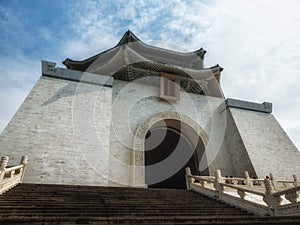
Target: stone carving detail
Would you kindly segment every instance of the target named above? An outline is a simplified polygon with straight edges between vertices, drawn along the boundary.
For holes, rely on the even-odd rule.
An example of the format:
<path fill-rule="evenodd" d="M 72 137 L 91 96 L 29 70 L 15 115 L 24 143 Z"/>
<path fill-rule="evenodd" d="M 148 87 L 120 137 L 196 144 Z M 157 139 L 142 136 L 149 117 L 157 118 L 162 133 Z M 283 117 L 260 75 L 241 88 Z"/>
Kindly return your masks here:
<path fill-rule="evenodd" d="M 20 165 L 15 166 L 7 167 L 9 157 L 5 156 L 1 158 L 0 165 L 0 195 L 4 193 L 15 186 L 23 181 L 25 171 L 27 162 L 27 156 L 23 156 L 21 160 Z"/>
<path fill-rule="evenodd" d="M 144 164 L 144 156 L 143 152 L 139 151 L 138 150 L 135 154 L 135 166 L 143 166 Z"/>
<path fill-rule="evenodd" d="M 216 171 L 215 177 L 194 175 L 190 174 L 190 170 L 186 167 L 187 188 L 196 192 L 201 193 L 239 207 L 244 208 L 256 214 L 264 216 L 268 215 L 271 216 L 285 216 L 300 215 L 300 207 L 298 198 L 299 196 L 300 186 L 292 187 L 285 187 L 285 190 L 276 191 L 273 185 L 275 181 L 278 183 L 292 183 L 292 181 L 284 180 L 276 180 L 272 181 L 271 179 L 252 179 L 248 177 L 248 173 L 244 172 L 247 176 L 244 178 L 236 177 L 230 178 L 230 181 L 245 181 L 250 179 L 251 182 L 259 180 L 265 183 L 254 183 L 256 184 L 251 186 L 244 183 L 239 183 L 231 182 L 229 183 L 226 177 L 222 177 L 220 170 Z M 282 196 L 283 196 L 291 203 L 283 202 Z M 232 195 L 232 194 L 237 192 L 238 196 Z M 251 198 L 246 198 L 247 195 Z"/>
<path fill-rule="evenodd" d="M 264 181 L 266 192 L 266 194 L 270 194 L 274 191 L 273 190 L 271 183 L 269 179 L 265 179 Z"/>
<path fill-rule="evenodd" d="M 285 194 L 285 198 L 290 202 L 292 203 L 296 203 L 297 201 L 297 199 L 299 196 L 297 192 L 290 192 Z"/>
<path fill-rule="evenodd" d="M 246 194 L 245 191 L 241 190 L 239 190 L 237 191 L 238 195 L 242 198 L 240 199 L 245 199 Z"/>
<path fill-rule="evenodd" d="M 144 154 L 145 148 L 144 150 L 145 137 L 149 129 L 155 124 L 160 121 L 169 119 L 178 120 L 186 124 L 192 128 L 199 136 L 202 140 L 205 146 L 207 145 L 208 141 L 208 137 L 205 132 L 200 126 L 199 124 L 187 116 L 179 114 L 178 112 L 173 112 L 167 111 L 165 112 L 161 112 L 154 114 L 147 119 L 142 123 L 140 125 L 137 129 L 136 132 L 134 139 L 134 143 L 133 160 L 134 160 L 133 165 L 138 166 L 144 166 Z M 135 180 L 135 178 L 132 179 Z"/>
<path fill-rule="evenodd" d="M 135 149 L 141 149 L 136 147 L 141 147 L 140 142 L 142 141 L 138 139 L 144 139 L 148 130 L 156 123 L 159 121 L 163 120 L 170 119 L 178 120 L 188 125 L 193 129 L 194 129 L 196 133 L 200 136 L 206 146 L 207 142 L 208 144 L 208 137 L 205 132 L 199 125 L 199 124 L 190 118 L 184 115 L 182 115 L 177 112 L 171 112 L 167 111 L 169 112 L 160 112 L 153 115 L 143 122 L 138 128 L 136 132 L 136 135 L 134 145 Z"/>

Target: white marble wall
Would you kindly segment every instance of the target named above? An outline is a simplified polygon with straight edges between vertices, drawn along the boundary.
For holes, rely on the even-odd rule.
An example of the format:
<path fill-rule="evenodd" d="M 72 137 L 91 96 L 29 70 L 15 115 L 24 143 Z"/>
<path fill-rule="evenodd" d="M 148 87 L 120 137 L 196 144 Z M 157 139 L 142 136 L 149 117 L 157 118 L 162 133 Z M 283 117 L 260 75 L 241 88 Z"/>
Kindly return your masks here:
<path fill-rule="evenodd" d="M 8 155 L 10 158 L 9 164 L 17 164 L 22 155 L 28 155 L 29 160 L 24 182 L 37 183 L 76 184 L 89 185 L 107 185 L 108 158 L 109 140 L 109 135 L 111 116 L 111 104 L 112 90 L 108 87 L 103 87 L 87 84 L 81 84 L 80 89 L 77 82 L 45 77 L 43 76 L 36 84 L 26 99 L 3 132 L 0 137 L 0 151 L 1 155 Z M 99 96 L 96 100 L 95 106 L 95 96 Z"/>
<path fill-rule="evenodd" d="M 0 156 L 9 155 L 11 164 L 17 164 L 22 155 L 28 155 L 29 161 L 25 177 L 25 182 L 36 183 L 44 183 L 115 186 L 130 185 L 144 182 L 143 171 L 136 181 L 133 177 L 134 170 L 132 165 L 137 165 L 136 160 L 143 161 L 143 156 L 138 157 L 133 153 L 134 141 L 140 126 L 156 114 L 167 115 L 177 114 L 185 116 L 192 124 L 196 124 L 203 134 L 209 165 L 209 171 L 213 176 L 216 169 L 221 169 L 224 175 L 243 176 L 244 170 L 262 177 L 271 172 L 279 178 L 291 178 L 292 173 L 299 174 L 300 168 L 300 154 L 276 120 L 272 114 L 256 112 L 248 110 L 220 107 L 225 99 L 180 92 L 180 100 L 175 102 L 167 102 L 159 97 L 159 87 L 143 85 L 137 83 L 114 80 L 112 84 L 106 86 L 63 80 L 72 76 L 72 71 L 61 68 L 57 71 L 53 70 L 52 75 L 60 76 L 56 73 L 65 73 L 64 79 L 42 76 L 30 93 L 18 111 L 0 136 Z"/>
<path fill-rule="evenodd" d="M 246 110 L 230 108 L 230 110 L 239 134 L 241 138 L 240 143 L 243 143 L 244 147 L 247 151 L 247 154 L 258 176 L 263 178 L 270 173 L 274 174 L 275 178 L 292 180 L 292 174 L 300 175 L 300 153 L 275 118 L 272 114 L 263 113 Z M 245 157 L 240 157 L 238 158 L 242 159 Z"/>
<path fill-rule="evenodd" d="M 159 98 L 159 87 L 149 86 L 140 84 L 114 80 L 113 87 L 112 114 L 112 122 L 110 144 L 111 159 L 110 160 L 110 171 L 112 179 L 116 178 L 113 183 L 119 182 L 124 185 L 130 185 L 132 182 L 132 172 L 133 170 L 131 166 L 135 164 L 134 162 L 135 158 L 130 150 L 134 148 L 133 141 L 139 126 L 154 114 L 165 112 L 176 112 L 190 118 L 201 127 L 208 136 L 212 133 L 212 116 L 216 111 L 218 107 L 224 100 L 220 98 L 210 97 L 188 93 L 180 91 L 180 100 L 175 102 L 168 102 Z M 216 165 L 212 168 L 213 172 L 217 166 L 224 168 L 228 165 L 228 159 L 219 160 L 220 165 Z M 217 156 L 217 158 L 223 158 L 227 154 L 222 152 L 221 156 Z M 227 151 L 226 146 L 220 147 L 220 151 L 224 150 Z M 134 181 L 141 184 L 144 181 Z M 140 179 L 144 179 L 142 176 Z"/>

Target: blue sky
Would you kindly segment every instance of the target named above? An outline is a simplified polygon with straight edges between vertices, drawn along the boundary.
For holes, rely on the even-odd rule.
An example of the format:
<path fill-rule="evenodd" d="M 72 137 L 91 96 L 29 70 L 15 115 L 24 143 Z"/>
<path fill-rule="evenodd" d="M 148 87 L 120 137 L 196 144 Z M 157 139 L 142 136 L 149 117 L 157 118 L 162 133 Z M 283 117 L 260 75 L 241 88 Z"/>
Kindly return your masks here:
<path fill-rule="evenodd" d="M 80 60 L 91 56 L 114 46 L 119 40 L 125 31 L 129 29 L 145 42 L 180 51 L 192 51 L 202 47 L 207 50 L 205 65 L 209 67 L 218 63 L 225 69 L 222 75 L 222 87 L 226 97 L 230 97 L 257 102 L 269 101 L 274 104 L 274 114 L 296 145 L 300 148 L 300 120 L 298 119 L 300 112 L 300 2 L 296 0 L 285 1 L 259 0 L 197 1 L 188 0 L 184 1 L 175 0 L 161 1 L 126 1 L 86 0 L 82 1 L 38 0 L 0 0 L 0 69 L 0 131 L 3 130 L 41 74 L 40 61 L 45 60 L 56 62 L 60 67 L 62 61 L 67 57 Z"/>

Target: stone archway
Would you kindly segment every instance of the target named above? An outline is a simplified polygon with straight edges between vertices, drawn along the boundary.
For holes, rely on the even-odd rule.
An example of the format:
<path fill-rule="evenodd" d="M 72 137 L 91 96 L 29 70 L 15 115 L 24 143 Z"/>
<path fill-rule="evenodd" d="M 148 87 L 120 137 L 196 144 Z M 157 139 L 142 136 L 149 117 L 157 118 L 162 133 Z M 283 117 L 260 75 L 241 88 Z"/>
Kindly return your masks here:
<path fill-rule="evenodd" d="M 206 148 L 208 141 L 208 137 L 200 125 L 190 118 L 184 115 L 182 115 L 176 112 L 162 112 L 154 114 L 147 119 L 138 127 L 134 140 L 134 150 L 132 156 L 133 167 L 132 178 L 132 186 L 142 186 L 147 187 L 147 184 L 145 182 L 145 138 L 149 129 L 153 129 L 167 123 L 167 126 L 174 128 L 178 130 L 186 136 L 192 142 L 193 146 L 197 146 L 199 139 L 202 144 L 204 149 Z M 193 140 L 197 140 L 197 143 L 193 143 Z"/>
<path fill-rule="evenodd" d="M 199 175 L 198 164 L 198 155 L 196 150 L 197 146 L 193 146 L 192 142 L 179 130 L 171 126 L 170 123 L 170 120 L 166 120 L 166 126 L 155 126 L 150 129 L 147 134 L 145 140 L 145 182 L 149 187 L 154 188 L 175 188 L 184 189 L 186 188 L 185 175 L 185 168 L 190 167 L 192 174 Z M 159 173 L 159 175 L 163 174 L 163 179 L 157 175 L 157 171 L 152 166 L 165 160 L 163 168 Z M 181 151 L 176 160 L 171 161 L 167 159 L 175 152 L 173 151 Z M 166 173 L 165 170 L 169 170 L 174 171 L 170 174 Z M 178 165 L 168 165 L 173 162 Z M 188 154 L 187 159 L 184 159 L 184 156 Z M 204 152 L 203 145 L 198 148 L 201 148 Z M 177 121 L 171 121 L 172 122 L 179 122 Z"/>

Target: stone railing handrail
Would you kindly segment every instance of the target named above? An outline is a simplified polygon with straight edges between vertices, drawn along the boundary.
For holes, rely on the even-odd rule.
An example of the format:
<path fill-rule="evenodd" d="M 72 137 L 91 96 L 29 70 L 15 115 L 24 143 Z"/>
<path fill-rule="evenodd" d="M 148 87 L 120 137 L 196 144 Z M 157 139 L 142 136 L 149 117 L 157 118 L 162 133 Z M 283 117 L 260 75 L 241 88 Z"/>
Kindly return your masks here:
<path fill-rule="evenodd" d="M 214 182 L 214 177 L 213 179 L 211 178 L 207 178 L 209 177 L 202 176 L 188 175 L 189 178 L 193 178 L 200 181 L 213 182 Z"/>
<path fill-rule="evenodd" d="M 293 184 L 294 182 L 294 181 L 280 180 L 275 180 L 279 183 L 288 183 Z"/>
<path fill-rule="evenodd" d="M 300 186 L 295 186 L 297 187 L 294 187 L 284 190 L 276 192 L 275 192 L 272 194 L 276 197 L 279 196 L 293 192 L 297 192 L 300 191 Z"/>
<path fill-rule="evenodd" d="M 239 191 L 243 191 L 254 194 L 259 195 L 264 197 L 266 195 L 263 192 L 247 188 L 245 188 L 241 186 L 237 186 L 233 184 L 230 184 L 222 183 L 219 185 L 226 187 L 227 187 L 238 190 Z"/>
<path fill-rule="evenodd" d="M 217 169 L 215 177 L 196 176 L 191 174 L 190 169 L 186 167 L 186 179 L 187 189 L 212 197 L 247 210 L 256 214 L 276 216 L 293 215 L 300 215 L 300 197 L 299 199 L 300 185 L 295 175 L 293 175 L 294 181 L 283 181 L 292 185 L 295 187 L 288 187 L 284 190 L 280 190 L 279 185 L 280 181 L 276 181 L 273 175 L 265 179 L 255 179 L 250 178 L 248 172 L 245 172 L 245 178 L 223 177 L 221 175 L 221 171 Z M 239 184 L 238 182 L 243 182 Z"/>
<path fill-rule="evenodd" d="M 8 173 L 12 171 L 18 170 L 24 167 L 24 165 L 18 165 L 16 166 L 10 167 L 5 169 L 5 173 Z"/>
<path fill-rule="evenodd" d="M 0 163 L 0 194 L 1 194 L 7 191 L 23 181 L 25 171 L 28 158 L 26 157 L 28 156 L 23 156 L 21 159 L 20 165 L 9 167 L 7 169 L 7 166 L 9 158 L 8 156 L 4 156 L 6 157 L 2 157 Z"/>

